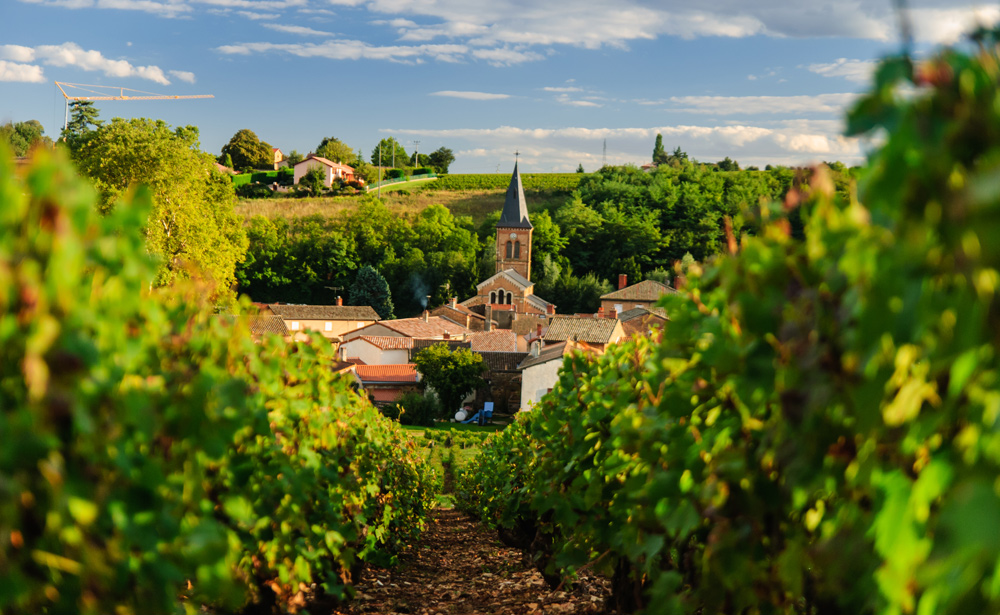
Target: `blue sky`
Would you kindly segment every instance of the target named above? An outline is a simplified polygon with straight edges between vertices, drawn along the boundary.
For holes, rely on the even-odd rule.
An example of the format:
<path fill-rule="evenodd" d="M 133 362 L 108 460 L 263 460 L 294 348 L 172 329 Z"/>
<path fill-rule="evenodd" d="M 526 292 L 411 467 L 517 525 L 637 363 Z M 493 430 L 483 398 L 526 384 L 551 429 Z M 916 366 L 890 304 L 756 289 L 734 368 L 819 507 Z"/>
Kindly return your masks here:
<path fill-rule="evenodd" d="M 866 87 L 876 58 L 899 49 L 897 19 L 891 0 L 615 0 L 202 0 L 0 0 L 0 121 L 40 120 L 50 136 L 59 135 L 65 103 L 53 81 L 124 87 L 160 95 L 214 94 L 214 100 L 98 102 L 102 117 L 149 117 L 200 128 L 202 150 L 216 154 L 235 132 L 246 127 L 285 152 L 314 150 L 324 136 L 334 136 L 369 155 L 381 138 L 394 135 L 409 152 L 449 147 L 457 157 L 452 172 L 509 172 L 517 150 L 525 173 L 600 168 L 606 141 L 608 163 L 647 163 L 658 132 L 668 150 L 678 146 L 700 161 L 716 161 L 728 155 L 744 165 L 797 164 L 821 159 L 861 163 L 865 144 L 841 137 L 843 110 Z M 957 0 L 909 0 L 918 52 L 955 41 L 970 24 L 1000 19 L 998 4 Z"/>

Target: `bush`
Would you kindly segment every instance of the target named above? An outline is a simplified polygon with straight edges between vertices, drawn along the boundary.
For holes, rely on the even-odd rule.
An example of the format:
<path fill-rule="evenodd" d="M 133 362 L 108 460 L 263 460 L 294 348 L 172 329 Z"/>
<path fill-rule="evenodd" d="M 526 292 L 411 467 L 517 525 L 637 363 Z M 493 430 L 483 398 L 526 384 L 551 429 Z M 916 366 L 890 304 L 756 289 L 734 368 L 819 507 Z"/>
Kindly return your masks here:
<path fill-rule="evenodd" d="M 235 191 L 237 196 L 250 199 L 255 198 L 269 198 L 274 196 L 274 192 L 268 186 L 257 183 L 239 185 Z"/>
<path fill-rule="evenodd" d="M 385 177 L 388 179 L 400 179 L 406 177 L 406 173 L 404 169 L 390 168 L 385 171 Z"/>
<path fill-rule="evenodd" d="M 438 402 L 434 397 L 418 392 L 408 392 L 397 402 L 395 412 L 399 423 L 403 425 L 409 425 L 428 426 L 432 425 L 439 412 Z"/>
<path fill-rule="evenodd" d="M 433 175 L 436 171 L 432 168 L 426 167 L 424 168 L 417 168 L 413 169 L 411 174 L 412 176 L 425 175 Z"/>

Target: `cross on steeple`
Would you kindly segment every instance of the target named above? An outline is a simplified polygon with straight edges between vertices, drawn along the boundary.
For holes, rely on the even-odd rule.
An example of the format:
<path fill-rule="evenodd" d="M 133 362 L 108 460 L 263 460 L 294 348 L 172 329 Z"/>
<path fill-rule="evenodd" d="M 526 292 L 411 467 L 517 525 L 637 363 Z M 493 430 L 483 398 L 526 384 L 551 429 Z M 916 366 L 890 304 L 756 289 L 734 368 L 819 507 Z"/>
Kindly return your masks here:
<path fill-rule="evenodd" d="M 515 161 L 516 163 L 519 155 L 519 151 L 515 151 Z"/>

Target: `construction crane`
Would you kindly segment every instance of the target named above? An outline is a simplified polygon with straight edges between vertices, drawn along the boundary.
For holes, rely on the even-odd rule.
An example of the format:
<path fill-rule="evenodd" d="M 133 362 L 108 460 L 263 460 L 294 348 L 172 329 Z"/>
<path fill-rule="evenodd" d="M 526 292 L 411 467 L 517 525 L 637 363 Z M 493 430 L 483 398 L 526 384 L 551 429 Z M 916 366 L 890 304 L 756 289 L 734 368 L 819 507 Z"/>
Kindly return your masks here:
<path fill-rule="evenodd" d="M 164 100 L 185 99 L 214 98 L 214 95 L 161 95 L 122 87 L 78 84 L 54 81 L 66 100 L 64 130 L 68 127 L 69 103 L 75 101 L 120 100 L 124 101 L 135 100 Z M 63 87 L 74 88 L 91 94 L 82 96 L 70 96 Z M 118 91 L 117 95 L 108 93 L 109 89 L 111 92 Z M 139 94 L 137 95 L 126 94 L 126 92 Z"/>

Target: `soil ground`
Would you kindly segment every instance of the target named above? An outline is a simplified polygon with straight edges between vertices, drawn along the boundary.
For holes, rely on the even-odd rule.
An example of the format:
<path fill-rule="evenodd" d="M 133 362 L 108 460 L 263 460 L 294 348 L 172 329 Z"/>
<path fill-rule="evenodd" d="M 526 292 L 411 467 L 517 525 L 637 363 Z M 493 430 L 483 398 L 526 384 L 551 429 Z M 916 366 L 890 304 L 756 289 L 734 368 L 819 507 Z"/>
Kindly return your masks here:
<path fill-rule="evenodd" d="M 570 589 L 553 591 L 518 549 L 508 548 L 498 541 L 496 534 L 462 513 L 452 509 L 435 509 L 429 517 L 428 527 L 420 541 L 402 553 L 398 566 L 388 569 L 369 566 L 363 574 L 355 600 L 332 615 L 550 615 L 592 615 L 605 613 L 604 604 L 609 592 L 606 581 L 583 571 L 579 581 Z"/>

